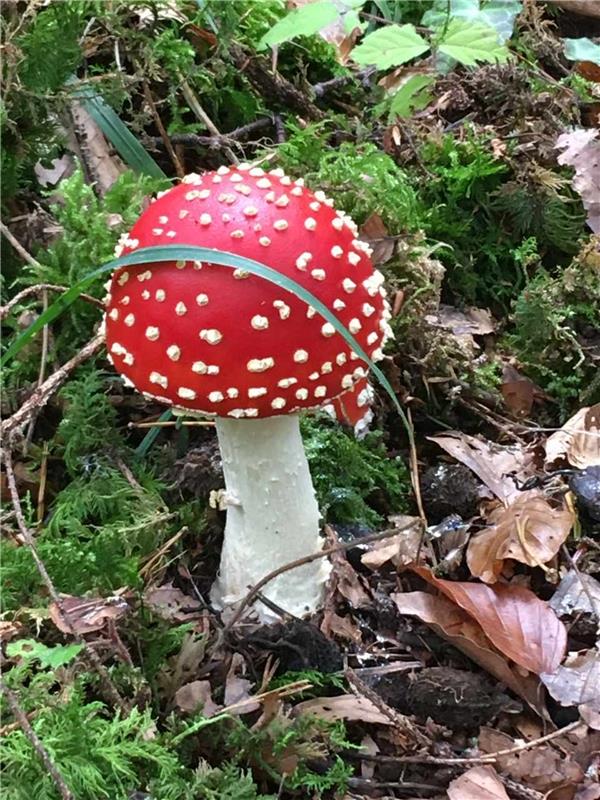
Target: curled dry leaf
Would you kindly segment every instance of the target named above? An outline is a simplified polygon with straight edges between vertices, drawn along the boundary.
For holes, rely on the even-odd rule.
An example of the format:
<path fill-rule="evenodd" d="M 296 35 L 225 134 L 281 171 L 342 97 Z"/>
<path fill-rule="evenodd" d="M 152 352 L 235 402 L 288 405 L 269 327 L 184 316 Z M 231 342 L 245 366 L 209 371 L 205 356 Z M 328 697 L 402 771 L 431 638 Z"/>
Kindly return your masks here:
<path fill-rule="evenodd" d="M 388 231 L 380 215 L 374 211 L 366 220 L 360 228 L 361 239 L 367 242 L 373 250 L 372 257 L 373 264 L 378 265 L 386 263 L 393 256 L 396 246 L 396 239 L 389 235 Z"/>
<path fill-rule="evenodd" d="M 445 597 L 432 595 L 425 592 L 410 592 L 391 595 L 400 613 L 416 616 L 429 625 L 441 636 L 518 695 L 542 716 L 546 713 L 539 700 L 539 682 L 533 675 L 524 675 L 507 662 L 491 643 L 479 624 L 464 611 Z"/>
<path fill-rule="evenodd" d="M 510 800 L 500 779 L 494 769 L 487 765 L 481 765 L 472 768 L 462 775 L 452 781 L 449 785 L 447 793 L 450 800 Z"/>
<path fill-rule="evenodd" d="M 499 507 L 493 510 L 489 516 L 491 527 L 471 539 L 467 550 L 467 562 L 472 575 L 488 583 L 494 583 L 501 573 L 506 559 L 512 559 L 533 566 L 539 566 L 545 564 L 555 556 L 570 533 L 574 521 L 572 511 L 565 505 L 554 509 L 540 491 L 533 490 L 521 493 L 508 507 Z"/>
<path fill-rule="evenodd" d="M 556 148 L 565 151 L 558 156 L 558 164 L 571 166 L 575 171 L 575 175 L 572 180 L 573 189 L 581 196 L 584 207 L 588 213 L 587 222 L 594 233 L 600 233 L 600 142 L 597 130 L 580 128 L 560 135 L 557 140 Z"/>
<path fill-rule="evenodd" d="M 102 629 L 108 620 L 118 620 L 128 611 L 128 604 L 121 596 L 116 596 L 105 598 L 86 598 L 67 595 L 62 595 L 61 600 L 61 610 L 54 602 L 50 604 L 49 611 L 50 618 L 59 630 L 65 633 L 72 633 L 85 634 Z"/>
<path fill-rule="evenodd" d="M 506 407 L 515 417 L 520 418 L 528 416 L 531 411 L 535 397 L 540 391 L 538 387 L 528 378 L 520 373 L 511 365 L 508 364 L 503 367 L 502 383 L 500 388 Z"/>
<path fill-rule="evenodd" d="M 170 621 L 185 622 L 199 617 L 198 601 L 182 592 L 171 583 L 167 583 L 160 587 L 152 586 L 148 588 L 144 595 L 144 601 L 156 614 Z"/>
<path fill-rule="evenodd" d="M 243 677 L 246 669 L 246 664 L 242 655 L 238 653 L 234 653 L 232 657 L 231 664 L 225 681 L 224 704 L 227 707 L 236 705 L 236 713 L 241 714 L 251 713 L 260 707 L 260 703 L 252 698 L 250 691 L 253 686 L 252 682 Z"/>
<path fill-rule="evenodd" d="M 180 710 L 189 713 L 194 713 L 201 710 L 204 717 L 212 717 L 221 707 L 214 702 L 212 698 L 210 682 L 205 680 L 203 681 L 197 680 L 189 683 L 185 684 L 178 689 L 174 697 L 175 703 Z"/>
<path fill-rule="evenodd" d="M 460 432 L 451 432 L 445 434 L 429 437 L 429 440 L 434 442 L 457 460 L 469 467 L 480 479 L 503 503 L 508 504 L 520 495 L 515 478 L 522 482 L 534 474 L 532 455 L 521 447 L 504 447 L 483 439 L 479 439 Z"/>
<path fill-rule="evenodd" d="M 404 567 L 416 560 L 423 537 L 421 527 L 421 520 L 414 516 L 414 525 L 395 536 L 372 545 L 368 551 L 361 556 L 362 564 L 375 571 L 389 561 L 397 568 Z M 398 526 L 410 521 L 410 517 L 400 515 L 393 520 Z"/>
<path fill-rule="evenodd" d="M 583 407 L 563 425 L 561 429 L 553 434 L 547 439 L 545 447 L 546 453 L 546 464 L 550 465 L 562 459 L 566 458 L 571 465 L 579 469 L 600 465 L 600 403 L 589 407 Z"/>
<path fill-rule="evenodd" d="M 568 747 L 557 747 L 551 742 L 503 756 L 497 757 L 497 766 L 500 771 L 515 780 L 526 784 L 539 791 L 547 792 L 555 787 L 567 784 L 573 786 L 582 779 L 583 773 L 581 768 L 568 752 Z M 515 742 L 510 736 L 495 729 L 485 727 L 481 729 L 478 744 L 482 753 L 492 753 L 515 748 Z"/>
<path fill-rule="evenodd" d="M 549 603 L 559 618 L 576 614 L 592 614 L 600 623 L 600 583 L 590 575 L 571 569 L 563 578 Z"/>
<path fill-rule="evenodd" d="M 569 656 L 563 665 L 559 666 L 552 674 L 541 674 L 541 679 L 554 699 L 564 706 L 585 705 L 591 711 L 600 712 L 600 652 L 594 647 L 586 652 L 576 653 Z"/>
<path fill-rule="evenodd" d="M 477 621 L 486 635 L 498 650 L 517 664 L 536 674 L 554 672 L 563 658 L 566 646 L 566 629 L 549 605 L 528 589 L 514 585 L 488 585 L 476 583 L 447 581 L 436 578 L 428 568 L 414 566 L 410 568 L 448 597 Z"/>
<path fill-rule="evenodd" d="M 377 708 L 371 701 L 364 697 L 351 694 L 346 694 L 341 696 L 331 697 L 321 697 L 301 702 L 294 707 L 294 714 L 312 714 L 327 721 L 350 720 L 373 724 L 379 724 L 389 726 L 393 724 L 390 718 Z"/>

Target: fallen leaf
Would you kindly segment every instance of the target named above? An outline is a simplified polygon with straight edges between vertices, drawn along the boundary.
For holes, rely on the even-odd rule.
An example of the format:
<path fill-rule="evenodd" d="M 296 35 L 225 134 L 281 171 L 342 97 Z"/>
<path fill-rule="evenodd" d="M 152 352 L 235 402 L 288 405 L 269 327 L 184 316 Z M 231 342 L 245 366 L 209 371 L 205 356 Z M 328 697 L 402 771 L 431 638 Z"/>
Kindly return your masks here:
<path fill-rule="evenodd" d="M 600 622 L 600 582 L 590 575 L 571 569 L 562 579 L 558 587 L 549 602 L 558 617 L 570 616 L 576 614 L 593 614 Z"/>
<path fill-rule="evenodd" d="M 467 563 L 472 575 L 488 583 L 494 583 L 502 573 L 505 559 L 512 559 L 533 567 L 545 564 L 555 556 L 570 533 L 573 523 L 573 514 L 565 504 L 554 509 L 543 494 L 537 490 L 523 492 L 507 507 L 500 506 L 492 511 L 488 517 L 491 527 L 471 538 L 467 552 Z"/>
<path fill-rule="evenodd" d="M 476 438 L 460 432 L 451 432 L 427 438 L 437 444 L 457 460 L 469 467 L 494 494 L 506 505 L 519 496 L 520 492 L 512 476 L 522 481 L 533 475 L 532 455 L 523 448 L 514 446 L 504 447 L 483 439 Z"/>
<path fill-rule="evenodd" d="M 470 336 L 492 334 L 495 330 L 495 324 L 489 311 L 485 309 L 470 307 L 462 311 L 452 306 L 440 304 L 437 314 L 425 318 L 431 325 L 449 330 L 456 336 L 468 335 Z"/>
<path fill-rule="evenodd" d="M 581 768 L 568 753 L 564 753 L 564 747 L 557 748 L 552 744 L 540 744 L 540 745 L 497 758 L 497 764 L 502 773 L 507 774 L 514 780 L 527 784 L 539 791 L 546 792 L 566 783 L 575 784 L 584 776 Z M 516 743 L 510 736 L 495 729 L 481 728 L 477 745 L 482 753 L 486 754 L 514 748 Z"/>
<path fill-rule="evenodd" d="M 508 794 L 494 769 L 486 764 L 472 768 L 451 782 L 448 787 L 447 794 L 450 800 L 509 800 Z"/>
<path fill-rule="evenodd" d="M 567 133 L 562 134 L 557 138 L 556 148 L 565 151 L 558 156 L 558 164 L 571 166 L 576 172 L 572 180 L 573 189 L 581 196 L 584 207 L 588 213 L 587 222 L 594 233 L 600 233 L 600 142 L 597 130 L 579 128 Z"/>
<path fill-rule="evenodd" d="M 534 400 L 539 391 L 538 387 L 528 378 L 520 373 L 511 365 L 506 364 L 503 369 L 502 383 L 500 388 L 506 407 L 515 417 L 520 418 L 528 416 L 532 409 Z"/>
<path fill-rule="evenodd" d="M 185 594 L 171 583 L 167 583 L 160 587 L 152 586 L 147 589 L 144 595 L 144 602 L 158 615 L 170 621 L 184 622 L 199 618 L 200 612 L 197 600 Z"/>
<path fill-rule="evenodd" d="M 485 634 L 498 650 L 517 664 L 536 674 L 553 672 L 561 662 L 566 648 L 566 628 L 547 603 L 539 598 L 531 591 L 522 586 L 498 584 L 491 586 L 479 583 L 447 581 L 436 578 L 428 568 L 412 566 L 411 569 L 444 594 L 468 613 L 479 623 Z"/>
<path fill-rule="evenodd" d="M 360 26 L 356 25 L 352 26 L 347 24 L 345 17 L 348 12 L 353 13 L 358 22 L 358 18 L 349 3 L 336 3 L 336 6 L 340 12 L 338 18 L 320 29 L 318 33 L 325 41 L 334 46 L 337 52 L 338 60 L 341 64 L 346 64 L 356 41 L 361 32 Z M 315 0 L 288 0 L 288 4 L 291 9 L 300 7 L 310 3 L 315 2 Z"/>
<path fill-rule="evenodd" d="M 352 694 L 346 694 L 341 696 L 331 697 L 321 697 L 301 702 L 294 707 L 294 714 L 312 714 L 322 719 L 329 721 L 347 720 L 373 724 L 379 724 L 388 726 L 392 725 L 392 721 L 369 700 L 365 697 Z"/>
<path fill-rule="evenodd" d="M 210 717 L 219 711 L 221 707 L 214 702 L 212 698 L 210 682 L 205 680 L 205 681 L 196 680 L 182 686 L 177 691 L 174 697 L 175 703 L 180 710 L 191 714 L 201 710 L 204 717 Z"/>
<path fill-rule="evenodd" d="M 441 636 L 522 698 L 543 717 L 545 710 L 539 698 L 539 681 L 532 675 L 524 675 L 511 666 L 492 644 L 478 623 L 454 603 L 443 596 L 437 596 L 423 592 L 396 593 L 391 596 L 401 614 L 414 615 L 429 625 Z"/>
<path fill-rule="evenodd" d="M 564 706 L 585 705 L 591 711 L 600 712 L 600 652 L 595 647 L 587 651 L 571 654 L 564 663 L 551 673 L 543 673 L 539 676 L 554 699 Z"/>
<path fill-rule="evenodd" d="M 367 219 L 360 228 L 360 235 L 361 239 L 368 243 L 373 251 L 371 257 L 372 263 L 375 265 L 383 264 L 390 260 L 394 253 L 396 245 L 396 239 L 390 236 L 386 227 L 380 215 L 374 211 Z"/>
<path fill-rule="evenodd" d="M 61 599 L 62 613 L 60 608 L 54 602 L 49 605 L 49 616 L 58 629 L 65 633 L 71 633 L 85 634 L 102 629 L 108 620 L 116 620 L 122 617 L 129 608 L 127 603 L 120 595 L 107 598 L 86 598 L 67 595 L 62 595 Z"/>
<path fill-rule="evenodd" d="M 580 469 L 600 465 L 600 403 L 588 407 L 583 418 L 583 425 L 573 432 L 567 450 L 567 458 L 572 466 Z"/>
<path fill-rule="evenodd" d="M 225 681 L 224 702 L 225 707 L 236 705 L 235 714 L 245 714 L 256 710 L 260 707 L 260 703 L 252 698 L 250 691 L 254 684 L 245 678 L 246 663 L 242 655 L 238 653 L 234 653 L 232 657 L 231 664 Z"/>
<path fill-rule="evenodd" d="M 80 103 L 74 101 L 71 106 L 71 111 L 75 125 L 80 135 L 85 164 L 91 174 L 92 179 L 96 185 L 101 196 L 105 195 L 122 173 L 126 171 L 126 167 L 118 156 L 114 155 L 110 146 L 100 128 L 90 115 Z"/>
<path fill-rule="evenodd" d="M 320 629 L 326 636 L 335 636 L 359 644 L 362 642 L 362 634 L 357 624 L 348 616 L 341 617 L 330 609 L 325 609 Z"/>
<path fill-rule="evenodd" d="M 51 168 L 44 167 L 40 160 L 35 164 L 34 171 L 40 185 L 44 187 L 51 186 L 55 186 L 65 174 L 70 174 L 73 170 L 73 160 L 69 155 L 65 154 L 60 159 L 56 158 L 51 161 Z"/>
<path fill-rule="evenodd" d="M 389 539 L 378 542 L 371 546 L 369 550 L 361 556 L 361 562 L 370 569 L 376 570 L 389 561 L 397 568 L 403 567 L 415 561 L 423 538 L 421 526 L 419 518 L 414 517 L 414 525 Z M 407 522 L 411 518 L 404 516 L 398 516 L 395 521 L 403 520 L 399 524 Z"/>
<path fill-rule="evenodd" d="M 371 606 L 371 599 L 363 585 L 363 579 L 354 569 L 347 559 L 345 553 L 341 551 L 332 553 L 331 560 L 333 567 L 330 580 L 334 584 L 335 588 L 348 602 L 352 608 L 362 608 Z M 336 544 L 340 541 L 332 527 L 326 525 L 326 533 L 328 541 L 332 544 Z"/>

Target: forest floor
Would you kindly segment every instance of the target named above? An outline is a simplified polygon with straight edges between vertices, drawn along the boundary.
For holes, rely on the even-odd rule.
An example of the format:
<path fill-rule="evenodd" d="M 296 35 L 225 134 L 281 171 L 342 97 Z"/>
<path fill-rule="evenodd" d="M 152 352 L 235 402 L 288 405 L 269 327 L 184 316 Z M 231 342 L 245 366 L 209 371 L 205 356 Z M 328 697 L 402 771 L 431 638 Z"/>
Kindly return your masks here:
<path fill-rule="evenodd" d="M 2 651 L 2 786 L 7 800 L 241 800 L 307 798 L 449 798 L 453 800 L 593 800 L 600 797 L 600 179 L 600 11 L 598 2 L 509 0 L 334 0 L 221 0 L 129 2 L 8 0 L 3 4 L 2 233 Z M 125 386 L 107 358 L 100 327 L 107 274 L 87 276 L 107 261 L 153 195 L 185 176 L 243 162 L 283 171 L 330 196 L 356 223 L 386 281 L 394 331 L 380 365 L 394 397 L 374 380 L 373 420 L 366 436 L 318 411 L 302 416 L 302 432 L 333 566 L 323 608 L 308 621 L 281 612 L 280 622 L 261 626 L 251 614 L 235 621 L 210 607 L 209 593 L 218 567 L 226 515 L 208 502 L 224 482 L 214 424 L 165 414 L 164 406 Z"/>

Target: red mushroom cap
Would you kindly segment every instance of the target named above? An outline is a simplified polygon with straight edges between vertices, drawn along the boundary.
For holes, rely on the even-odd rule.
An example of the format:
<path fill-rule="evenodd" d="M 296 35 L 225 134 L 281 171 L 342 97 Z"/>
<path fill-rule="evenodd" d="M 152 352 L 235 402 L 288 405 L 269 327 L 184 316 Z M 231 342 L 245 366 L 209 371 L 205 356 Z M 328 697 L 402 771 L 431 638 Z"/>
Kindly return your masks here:
<path fill-rule="evenodd" d="M 346 424 L 352 428 L 356 437 L 360 438 L 366 435 L 373 417 L 373 413 L 370 407 L 374 398 L 374 392 L 366 377 L 355 383 L 353 387 L 324 406 L 323 410 L 339 422 Z"/>
<path fill-rule="evenodd" d="M 169 404 L 207 414 L 234 417 L 265 417 L 321 405 L 349 389 L 366 376 L 366 367 L 331 325 L 298 297 L 250 273 L 209 263 L 187 262 L 163 262 L 118 269 L 111 278 L 106 317 L 106 342 L 114 367 L 143 393 Z M 373 269 L 368 246 L 356 239 L 356 225 L 321 192 L 314 193 L 276 169 L 266 174 L 262 169 L 239 166 L 186 177 L 181 184 L 161 195 L 149 206 L 117 248 L 118 254 L 153 245 L 182 244 L 210 247 L 231 252 L 262 262 L 306 287 L 328 306 L 374 361 L 381 358 L 381 347 L 389 333 L 388 312 L 382 275 Z"/>

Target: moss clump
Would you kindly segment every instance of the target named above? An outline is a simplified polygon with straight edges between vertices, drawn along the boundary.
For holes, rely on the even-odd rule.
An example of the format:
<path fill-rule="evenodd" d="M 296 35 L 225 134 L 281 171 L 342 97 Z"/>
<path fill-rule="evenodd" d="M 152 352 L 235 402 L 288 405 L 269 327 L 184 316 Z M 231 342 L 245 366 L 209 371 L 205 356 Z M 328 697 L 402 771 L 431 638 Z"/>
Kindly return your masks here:
<path fill-rule="evenodd" d="M 306 416 L 302 421 L 302 432 L 307 456 L 320 508 L 325 518 L 337 523 L 362 523 L 372 526 L 379 525 L 388 512 L 405 510 L 410 485 L 407 470 L 400 458 L 389 458 L 378 434 L 373 432 L 360 441 L 325 416 L 315 418 Z"/>

